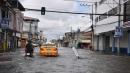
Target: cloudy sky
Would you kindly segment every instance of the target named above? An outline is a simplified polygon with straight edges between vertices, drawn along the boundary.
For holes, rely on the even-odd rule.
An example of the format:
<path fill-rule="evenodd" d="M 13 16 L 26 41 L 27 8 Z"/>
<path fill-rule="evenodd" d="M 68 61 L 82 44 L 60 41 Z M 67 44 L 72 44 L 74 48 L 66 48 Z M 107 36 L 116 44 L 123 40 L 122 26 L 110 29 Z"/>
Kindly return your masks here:
<path fill-rule="evenodd" d="M 41 13 L 37 11 L 25 11 L 24 14 L 26 16 L 37 18 L 40 20 L 39 25 L 39 30 L 42 30 L 43 31 L 45 36 L 50 40 L 52 39 L 59 38 L 59 36 L 63 36 L 65 32 L 67 32 L 71 31 L 71 26 L 73 30 L 77 30 L 79 28 L 82 30 L 84 30 L 91 25 L 90 19 L 89 16 L 85 15 L 81 15 L 67 14 L 56 13 L 46 12 L 46 14 L 45 15 L 41 15 Z M 81 12 L 85 13 L 86 12 L 90 12 L 91 7 L 89 6 L 81 6 L 82 2 L 76 1 L 78 0 L 73 1 L 65 0 L 20 0 L 20 1 L 23 5 L 26 8 L 37 9 L 41 9 L 41 7 L 46 7 L 46 10 L 62 11 L 77 12 Z"/>

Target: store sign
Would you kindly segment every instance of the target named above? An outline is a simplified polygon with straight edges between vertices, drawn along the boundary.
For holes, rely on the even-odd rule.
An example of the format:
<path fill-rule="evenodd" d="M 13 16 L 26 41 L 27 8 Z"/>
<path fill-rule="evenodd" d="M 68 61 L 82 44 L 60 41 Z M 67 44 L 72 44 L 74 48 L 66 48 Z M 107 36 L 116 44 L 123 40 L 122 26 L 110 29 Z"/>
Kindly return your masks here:
<path fill-rule="evenodd" d="M 123 28 L 119 26 L 117 26 L 115 30 L 115 32 L 114 37 L 120 38 L 119 37 L 123 36 Z"/>
<path fill-rule="evenodd" d="M 0 20 L 1 28 L 4 29 L 8 28 L 9 26 L 9 18 L 4 18 Z"/>

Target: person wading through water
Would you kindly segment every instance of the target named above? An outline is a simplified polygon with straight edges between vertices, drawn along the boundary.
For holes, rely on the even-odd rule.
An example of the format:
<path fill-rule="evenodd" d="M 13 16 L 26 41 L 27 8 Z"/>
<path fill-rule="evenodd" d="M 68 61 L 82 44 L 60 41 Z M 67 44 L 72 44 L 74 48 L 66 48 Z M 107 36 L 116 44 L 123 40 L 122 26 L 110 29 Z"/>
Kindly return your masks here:
<path fill-rule="evenodd" d="M 32 41 L 30 39 L 26 45 L 25 52 L 25 57 L 27 57 L 28 56 L 27 53 L 29 53 L 29 58 L 30 57 L 33 57 L 33 48 Z"/>

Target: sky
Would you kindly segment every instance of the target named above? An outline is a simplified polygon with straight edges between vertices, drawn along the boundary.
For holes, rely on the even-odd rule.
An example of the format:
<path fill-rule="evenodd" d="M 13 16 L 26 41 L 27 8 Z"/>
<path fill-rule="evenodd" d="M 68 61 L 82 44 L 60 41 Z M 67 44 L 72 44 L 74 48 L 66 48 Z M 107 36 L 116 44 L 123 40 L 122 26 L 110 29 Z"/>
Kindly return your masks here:
<path fill-rule="evenodd" d="M 45 15 L 40 15 L 42 14 L 38 11 L 26 11 L 24 12 L 23 12 L 25 16 L 33 17 L 34 18 L 38 18 L 40 21 L 38 25 L 39 29 L 39 31 L 42 30 L 44 35 L 48 40 L 55 39 L 59 38 L 59 37 L 64 35 L 65 32 L 70 32 L 71 30 L 71 28 L 76 31 L 79 27 L 82 30 L 84 30 L 88 28 L 91 24 L 90 16 L 86 15 L 78 15 L 70 14 L 56 13 L 46 12 Z M 19 0 L 23 5 L 26 8 L 37 9 L 41 9 L 41 7 L 46 7 L 46 10 L 61 11 L 76 12 L 80 12 L 84 13 L 89 12 L 87 13 L 91 12 L 91 6 L 81 6 L 82 2 L 80 2 L 77 0 L 73 1 L 63 0 L 54 0 L 56 1 L 52 0 Z M 86 4 L 86 2 L 82 3 L 85 4 Z"/>

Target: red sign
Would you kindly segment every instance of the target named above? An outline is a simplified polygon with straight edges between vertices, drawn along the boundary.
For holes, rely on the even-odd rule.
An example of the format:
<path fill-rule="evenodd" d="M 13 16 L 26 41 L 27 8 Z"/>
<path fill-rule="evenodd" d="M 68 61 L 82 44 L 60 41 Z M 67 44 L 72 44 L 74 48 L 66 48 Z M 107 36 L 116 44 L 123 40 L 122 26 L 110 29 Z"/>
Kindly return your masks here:
<path fill-rule="evenodd" d="M 123 27 L 125 28 L 130 27 L 130 21 L 128 21 L 124 23 Z"/>

